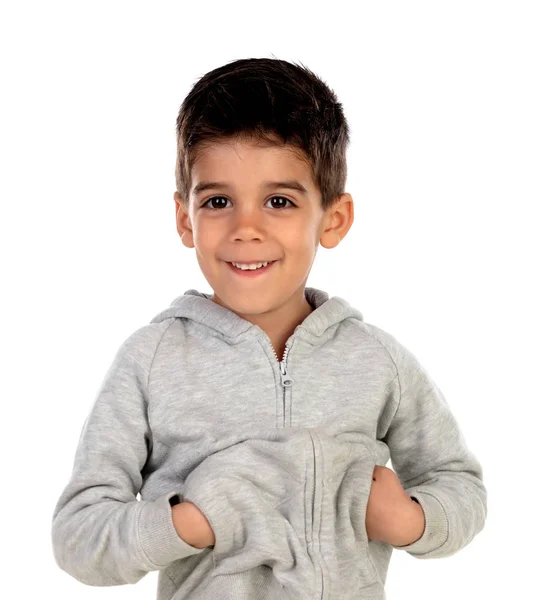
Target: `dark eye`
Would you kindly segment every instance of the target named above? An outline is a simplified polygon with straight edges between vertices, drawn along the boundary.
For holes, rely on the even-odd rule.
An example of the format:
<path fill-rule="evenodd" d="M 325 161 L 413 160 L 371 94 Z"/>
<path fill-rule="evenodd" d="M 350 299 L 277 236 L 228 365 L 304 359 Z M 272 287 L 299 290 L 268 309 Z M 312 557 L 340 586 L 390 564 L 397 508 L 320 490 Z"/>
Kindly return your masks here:
<path fill-rule="evenodd" d="M 292 201 L 287 198 L 279 196 L 275 196 L 269 199 L 269 201 L 271 201 L 277 199 L 284 200 L 282 201 L 288 202 L 292 205 L 290 206 L 295 206 L 292 202 Z M 283 204 L 280 206 L 274 206 L 274 208 L 285 208 L 288 206 Z"/>
<path fill-rule="evenodd" d="M 215 200 L 225 200 L 226 204 L 228 202 L 227 198 L 218 196 L 210 198 L 201 205 L 201 207 L 204 207 L 210 203 L 213 203 L 212 209 L 221 208 L 225 207 L 220 202 L 220 206 L 216 206 L 213 202 Z M 207 208 L 211 208 L 210 206 Z"/>
<path fill-rule="evenodd" d="M 201 207 L 206 207 L 212 210 L 220 208 L 226 208 L 228 199 L 224 197 L 219 196 L 215 196 L 210 198 L 201 205 Z M 295 206 L 292 201 L 287 198 L 279 196 L 275 196 L 271 198 L 270 197 L 269 201 L 279 199 L 286 202 L 278 206 L 275 205 L 274 208 L 287 208 L 287 201 L 292 205 L 290 206 Z M 221 201 L 218 203 L 214 201 Z M 225 205 L 223 204 L 225 200 Z"/>

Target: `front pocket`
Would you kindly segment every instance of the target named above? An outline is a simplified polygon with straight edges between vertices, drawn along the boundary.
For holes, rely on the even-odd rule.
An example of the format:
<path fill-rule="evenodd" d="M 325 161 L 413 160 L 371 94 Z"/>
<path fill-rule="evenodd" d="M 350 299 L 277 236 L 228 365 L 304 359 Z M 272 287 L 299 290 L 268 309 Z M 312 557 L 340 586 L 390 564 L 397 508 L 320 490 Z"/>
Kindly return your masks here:
<path fill-rule="evenodd" d="M 222 597 L 227 598 L 226 585 L 246 585 L 246 591 L 263 573 L 273 577 L 279 587 L 299 600 L 323 595 L 344 600 L 358 598 L 357 592 L 378 582 L 377 570 L 370 556 L 365 521 L 368 501 L 377 454 L 375 445 L 363 436 L 353 434 L 358 441 L 337 440 L 318 429 L 292 429 L 267 431 L 267 439 L 250 439 L 237 443 L 206 458 L 186 479 L 183 499 L 194 503 L 206 517 L 215 533 L 216 541 L 211 553 L 213 563 L 212 578 L 207 591 L 215 593 L 222 581 Z"/>
<path fill-rule="evenodd" d="M 370 554 L 368 535 L 366 529 L 366 511 L 372 483 L 373 472 L 377 462 L 376 445 L 363 435 L 359 435 L 358 442 L 342 441 L 328 436 L 319 431 L 313 431 L 313 437 L 318 440 L 320 475 L 322 482 L 322 492 L 319 543 L 320 553 L 323 563 L 324 582 L 331 596 L 342 599 L 357 598 L 359 591 L 378 581 L 378 574 Z"/>
<path fill-rule="evenodd" d="M 261 567 L 270 568 L 278 583 L 288 589 L 308 589 L 313 578 L 313 568 L 306 549 L 303 496 L 305 483 L 306 432 L 276 429 L 268 433 L 268 439 L 249 439 L 233 445 L 206 458 L 186 479 L 182 500 L 193 502 L 206 517 L 215 533 L 215 543 L 212 553 L 214 566 L 213 577 L 238 574 Z"/>

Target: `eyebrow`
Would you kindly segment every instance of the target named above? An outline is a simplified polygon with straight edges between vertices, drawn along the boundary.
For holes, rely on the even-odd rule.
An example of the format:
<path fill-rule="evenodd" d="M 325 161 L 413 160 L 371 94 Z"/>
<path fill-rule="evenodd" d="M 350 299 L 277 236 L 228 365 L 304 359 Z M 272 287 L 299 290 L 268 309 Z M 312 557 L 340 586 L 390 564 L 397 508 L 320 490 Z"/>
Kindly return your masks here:
<path fill-rule="evenodd" d="M 295 190 L 303 194 L 307 194 L 308 190 L 297 180 L 286 180 L 284 181 L 268 181 L 263 183 L 262 187 L 268 189 L 285 188 Z M 230 185 L 224 182 L 201 181 L 194 187 L 193 194 L 197 195 L 208 189 L 220 188 L 227 189 L 231 189 Z"/>

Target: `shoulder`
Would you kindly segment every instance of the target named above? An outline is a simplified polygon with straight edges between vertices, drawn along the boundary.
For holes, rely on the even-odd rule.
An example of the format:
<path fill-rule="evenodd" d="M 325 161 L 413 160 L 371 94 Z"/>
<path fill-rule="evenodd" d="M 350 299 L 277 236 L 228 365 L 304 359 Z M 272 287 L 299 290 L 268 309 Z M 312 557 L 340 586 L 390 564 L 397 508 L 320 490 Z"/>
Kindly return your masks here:
<path fill-rule="evenodd" d="M 381 348 L 393 363 L 398 374 L 405 369 L 421 368 L 417 357 L 402 341 L 388 331 L 370 323 L 357 319 L 351 319 L 351 321 L 365 340 L 371 340 L 373 345 Z"/>
<path fill-rule="evenodd" d="M 175 320 L 176 319 L 172 318 L 159 322 L 146 324 L 134 330 L 122 340 L 116 354 L 116 359 L 131 360 L 148 367 L 152 361 L 165 334 Z"/>
<path fill-rule="evenodd" d="M 390 357 L 396 355 L 398 347 L 402 346 L 396 337 L 387 331 L 375 325 L 360 319 L 353 318 L 349 320 L 356 329 L 361 337 L 372 341 L 373 344 L 379 346 L 387 352 Z"/>

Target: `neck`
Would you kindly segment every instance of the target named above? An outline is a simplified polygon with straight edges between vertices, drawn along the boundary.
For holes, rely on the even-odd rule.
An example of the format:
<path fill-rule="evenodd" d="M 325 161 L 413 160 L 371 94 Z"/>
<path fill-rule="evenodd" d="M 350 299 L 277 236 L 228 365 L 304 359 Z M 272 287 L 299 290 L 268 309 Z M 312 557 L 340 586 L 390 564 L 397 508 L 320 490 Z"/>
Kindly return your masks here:
<path fill-rule="evenodd" d="M 258 314 L 245 314 L 237 313 L 240 317 L 261 328 L 267 334 L 278 357 L 281 361 L 285 348 L 286 342 L 297 326 L 301 324 L 308 315 L 313 311 L 313 307 L 308 303 L 304 294 L 304 289 L 301 289 L 299 294 L 297 294 L 297 298 L 293 297 L 288 302 L 272 311 Z M 217 301 L 213 296 L 212 300 Z"/>

